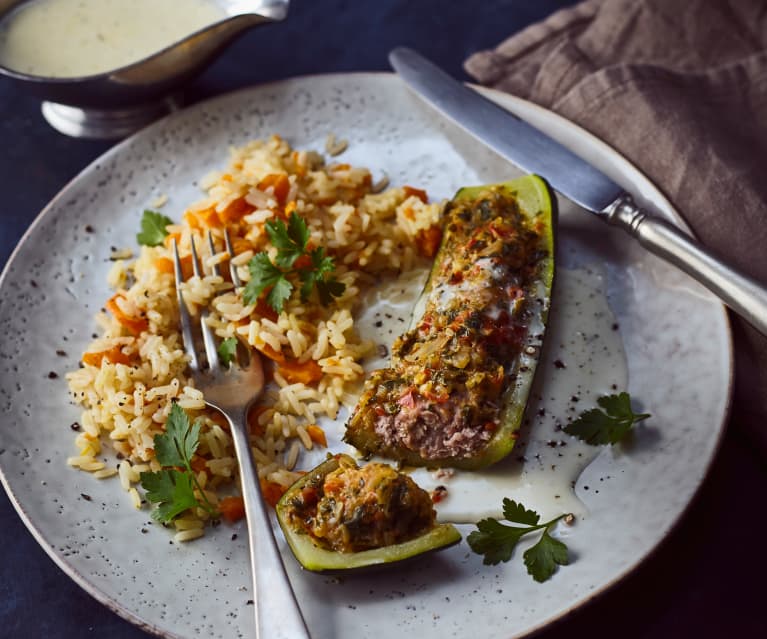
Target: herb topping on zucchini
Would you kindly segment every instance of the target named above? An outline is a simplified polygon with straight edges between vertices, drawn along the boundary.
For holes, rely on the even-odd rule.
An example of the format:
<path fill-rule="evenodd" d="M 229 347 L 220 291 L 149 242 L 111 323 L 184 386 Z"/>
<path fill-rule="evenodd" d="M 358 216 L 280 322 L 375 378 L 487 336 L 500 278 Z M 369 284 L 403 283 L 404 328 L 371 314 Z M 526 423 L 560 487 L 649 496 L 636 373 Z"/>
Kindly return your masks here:
<path fill-rule="evenodd" d="M 394 342 L 390 368 L 375 371 L 367 381 L 359 403 L 347 425 L 345 440 L 362 451 L 417 465 L 478 468 L 495 462 L 511 452 L 522 417 L 541 345 L 550 298 L 554 266 L 552 200 L 545 182 L 534 175 L 501 184 L 461 189 L 446 207 L 442 241 L 418 308 L 423 309 L 411 329 Z"/>

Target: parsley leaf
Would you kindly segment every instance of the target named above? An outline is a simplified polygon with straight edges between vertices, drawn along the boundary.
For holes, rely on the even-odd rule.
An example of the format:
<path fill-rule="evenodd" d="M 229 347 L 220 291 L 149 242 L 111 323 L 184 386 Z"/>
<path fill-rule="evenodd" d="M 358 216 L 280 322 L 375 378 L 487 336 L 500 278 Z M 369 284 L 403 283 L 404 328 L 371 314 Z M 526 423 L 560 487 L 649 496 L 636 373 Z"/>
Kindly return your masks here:
<path fill-rule="evenodd" d="M 265 225 L 266 230 L 272 244 L 278 251 L 275 261 L 276 265 L 281 268 L 290 269 L 298 258 L 304 254 L 309 237 L 308 229 L 304 220 L 294 213 L 289 218 L 287 227 L 282 219 L 270 219 Z"/>
<path fill-rule="evenodd" d="M 185 411 L 177 404 L 173 404 L 167 421 L 165 433 L 156 435 L 154 439 L 155 457 L 164 469 L 156 472 L 143 472 L 140 476 L 141 485 L 147 492 L 147 500 L 160 505 L 151 515 L 156 519 L 166 524 L 189 508 L 202 507 L 215 517 L 219 515 L 205 496 L 191 467 L 191 459 L 198 447 L 201 425 L 198 420 L 192 425 Z M 197 494 L 201 496 L 199 500 Z"/>
<path fill-rule="evenodd" d="M 237 338 L 233 337 L 230 337 L 223 340 L 218 347 L 217 352 L 221 362 L 226 366 L 230 365 L 235 357 L 237 349 Z"/>
<path fill-rule="evenodd" d="M 166 430 L 165 434 L 156 435 L 154 439 L 155 453 L 158 462 L 165 467 L 185 466 L 191 459 L 198 445 L 201 425 L 199 421 L 192 425 L 184 410 L 177 404 L 173 404 L 165 426 Z"/>
<path fill-rule="evenodd" d="M 293 284 L 284 277 L 280 277 L 269 292 L 266 299 L 267 303 L 277 312 L 281 312 L 285 301 L 290 298 L 293 288 Z"/>
<path fill-rule="evenodd" d="M 302 302 L 306 301 L 316 287 L 322 305 L 330 304 L 333 298 L 342 295 L 346 286 L 329 275 L 336 269 L 332 257 L 326 256 L 323 247 L 317 247 L 307 251 L 310 233 L 305 220 L 293 212 L 288 220 L 287 226 L 282 219 L 271 219 L 264 225 L 272 245 L 278 250 L 273 262 L 267 252 L 263 251 L 255 255 L 248 264 L 251 277 L 243 291 L 243 299 L 246 304 L 255 304 L 262 293 L 270 288 L 265 301 L 276 311 L 281 312 L 285 303 L 293 293 L 296 279 L 301 283 L 299 291 Z"/>
<path fill-rule="evenodd" d="M 525 509 L 523 505 L 516 502 L 508 498 L 504 498 L 503 503 L 503 513 L 505 519 L 517 523 L 524 524 L 530 526 L 534 526 L 538 524 L 539 520 L 539 514 L 533 511 Z"/>
<path fill-rule="evenodd" d="M 317 279 L 317 273 L 310 271 L 302 271 L 299 276 L 302 282 L 300 289 L 300 298 L 302 302 L 307 301 L 316 286 L 319 294 L 320 293 L 321 302 L 325 304 L 329 303 L 322 299 L 321 291 L 318 286 L 322 284 L 322 281 Z"/>
<path fill-rule="evenodd" d="M 483 561 L 484 565 L 493 565 L 510 560 L 517 544 L 524 535 L 543 529 L 543 534 L 537 543 L 523 553 L 524 562 L 530 575 L 538 582 L 546 581 L 553 575 L 558 565 L 566 565 L 568 561 L 567 547 L 564 543 L 550 536 L 548 531 L 566 514 L 561 515 L 545 523 L 539 523 L 539 514 L 532 510 L 528 510 L 521 504 L 507 498 L 503 502 L 504 518 L 512 522 L 525 525 L 525 527 L 511 526 L 504 524 L 493 518 L 487 518 L 477 522 L 477 530 L 470 533 L 466 539 L 474 553 L 484 555 Z"/>
<path fill-rule="evenodd" d="M 144 210 L 141 222 L 141 231 L 136 237 L 139 244 L 146 246 L 157 246 L 163 243 L 164 239 L 168 234 L 166 227 L 174 221 L 158 212 L 150 210 Z"/>
<path fill-rule="evenodd" d="M 625 392 L 598 398 L 597 402 L 602 410 L 596 408 L 585 411 L 576 419 L 564 428 L 565 432 L 575 436 L 589 444 L 594 445 L 614 444 L 622 440 L 636 423 L 650 417 L 648 413 L 635 414 L 632 409 L 629 394 Z"/>
<path fill-rule="evenodd" d="M 510 560 L 514 548 L 521 538 L 530 529 L 508 526 L 503 524 L 492 518 L 486 518 L 477 523 L 478 530 L 470 533 L 466 539 L 474 552 L 485 556 L 483 561 L 484 565 L 495 565 L 501 562 L 506 562 Z"/>
<path fill-rule="evenodd" d="M 251 278 L 247 283 L 243 292 L 243 298 L 246 304 L 255 304 L 258 298 L 266 288 L 274 286 L 276 282 L 283 278 L 283 272 L 273 264 L 266 252 L 262 252 L 255 255 L 248 264 Z"/>
<path fill-rule="evenodd" d="M 168 522 L 186 510 L 197 506 L 198 502 L 194 492 L 194 485 L 189 473 L 171 469 L 157 472 L 141 472 L 140 477 L 141 485 L 147 491 L 146 495 L 148 500 L 159 505 L 152 513 L 152 517 L 161 522 Z"/>
<path fill-rule="evenodd" d="M 333 271 L 335 267 L 332 258 L 325 256 L 323 247 L 317 247 L 311 251 L 310 256 L 313 268 L 319 275 L 324 275 Z"/>
<path fill-rule="evenodd" d="M 316 282 L 317 289 L 320 300 L 323 305 L 331 304 L 332 298 L 341 296 L 345 290 L 345 284 L 341 283 L 334 279 L 329 279 L 325 280 L 320 280 Z"/>
<path fill-rule="evenodd" d="M 556 570 L 558 565 L 568 565 L 568 547 L 562 542 L 552 537 L 548 534 L 548 530 L 545 530 L 539 541 L 523 554 L 524 562 L 527 568 L 528 573 L 538 582 L 543 582 L 549 579 L 553 575 Z"/>

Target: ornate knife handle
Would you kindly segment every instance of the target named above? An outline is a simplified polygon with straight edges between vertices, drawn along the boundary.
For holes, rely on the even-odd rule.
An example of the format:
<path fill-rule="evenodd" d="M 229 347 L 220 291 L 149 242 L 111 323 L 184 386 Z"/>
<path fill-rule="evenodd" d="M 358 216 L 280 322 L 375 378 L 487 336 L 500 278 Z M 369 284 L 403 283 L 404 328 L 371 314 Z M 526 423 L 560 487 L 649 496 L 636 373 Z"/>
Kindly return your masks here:
<path fill-rule="evenodd" d="M 763 335 L 767 336 L 767 288 L 755 280 L 744 275 L 723 263 L 720 259 L 672 224 L 642 211 L 628 194 L 624 194 L 599 214 L 610 223 L 622 228 L 637 239 L 643 247 L 684 271 L 720 298 L 722 302 L 743 318 Z"/>

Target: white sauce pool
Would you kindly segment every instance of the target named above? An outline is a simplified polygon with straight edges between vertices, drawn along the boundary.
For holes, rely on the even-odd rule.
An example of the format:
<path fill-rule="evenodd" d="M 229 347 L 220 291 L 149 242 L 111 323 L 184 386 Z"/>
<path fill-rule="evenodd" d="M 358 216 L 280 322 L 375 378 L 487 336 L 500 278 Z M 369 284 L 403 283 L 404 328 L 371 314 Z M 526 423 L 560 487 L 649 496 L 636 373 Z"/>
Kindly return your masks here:
<path fill-rule="evenodd" d="M 472 523 L 485 516 L 500 517 L 503 498 L 511 498 L 535 510 L 545 519 L 570 511 L 577 516 L 586 514 L 586 509 L 573 490 L 577 477 L 602 449 L 584 444 L 560 429 L 583 411 L 596 406 L 596 399 L 600 396 L 626 390 L 628 373 L 622 340 L 605 295 L 605 277 L 592 269 L 569 270 L 559 267 L 543 352 L 520 438 L 515 449 L 507 459 L 483 471 L 455 471 L 450 478 L 425 469 L 415 469 L 411 475 L 419 485 L 429 491 L 441 485 L 448 489 L 447 498 L 436 505 L 440 520 L 458 523 Z M 409 327 L 413 302 L 419 293 L 427 274 L 425 270 L 385 285 L 366 296 L 362 303 L 365 310 L 355 322 L 362 336 L 389 348 L 394 339 Z M 340 415 L 332 437 L 331 450 L 344 450 L 341 444 L 345 415 Z M 366 362 L 366 370 L 388 366 L 389 356 L 387 352 L 376 360 Z"/>
<path fill-rule="evenodd" d="M 174 43 L 200 29 L 226 17 L 223 9 L 210 0 L 33 0 L 12 11 L 0 24 L 0 64 L 16 71 L 43 77 L 78 77 L 106 72 L 138 61 Z"/>

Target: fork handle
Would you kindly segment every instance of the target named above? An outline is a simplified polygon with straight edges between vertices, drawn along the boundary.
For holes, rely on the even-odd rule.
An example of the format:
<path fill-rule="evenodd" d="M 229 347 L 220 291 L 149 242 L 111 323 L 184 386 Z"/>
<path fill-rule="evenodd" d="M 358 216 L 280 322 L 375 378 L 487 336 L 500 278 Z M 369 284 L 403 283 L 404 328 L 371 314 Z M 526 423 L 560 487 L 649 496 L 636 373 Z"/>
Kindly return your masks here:
<path fill-rule="evenodd" d="M 237 421 L 228 416 L 235 448 L 239 462 L 243 497 L 247 522 L 252 571 L 253 600 L 255 609 L 257 639 L 311 639 L 284 567 L 261 491 L 256 468 L 251 451 L 245 411 Z M 262 580 L 260 588 L 258 582 L 259 574 Z"/>

